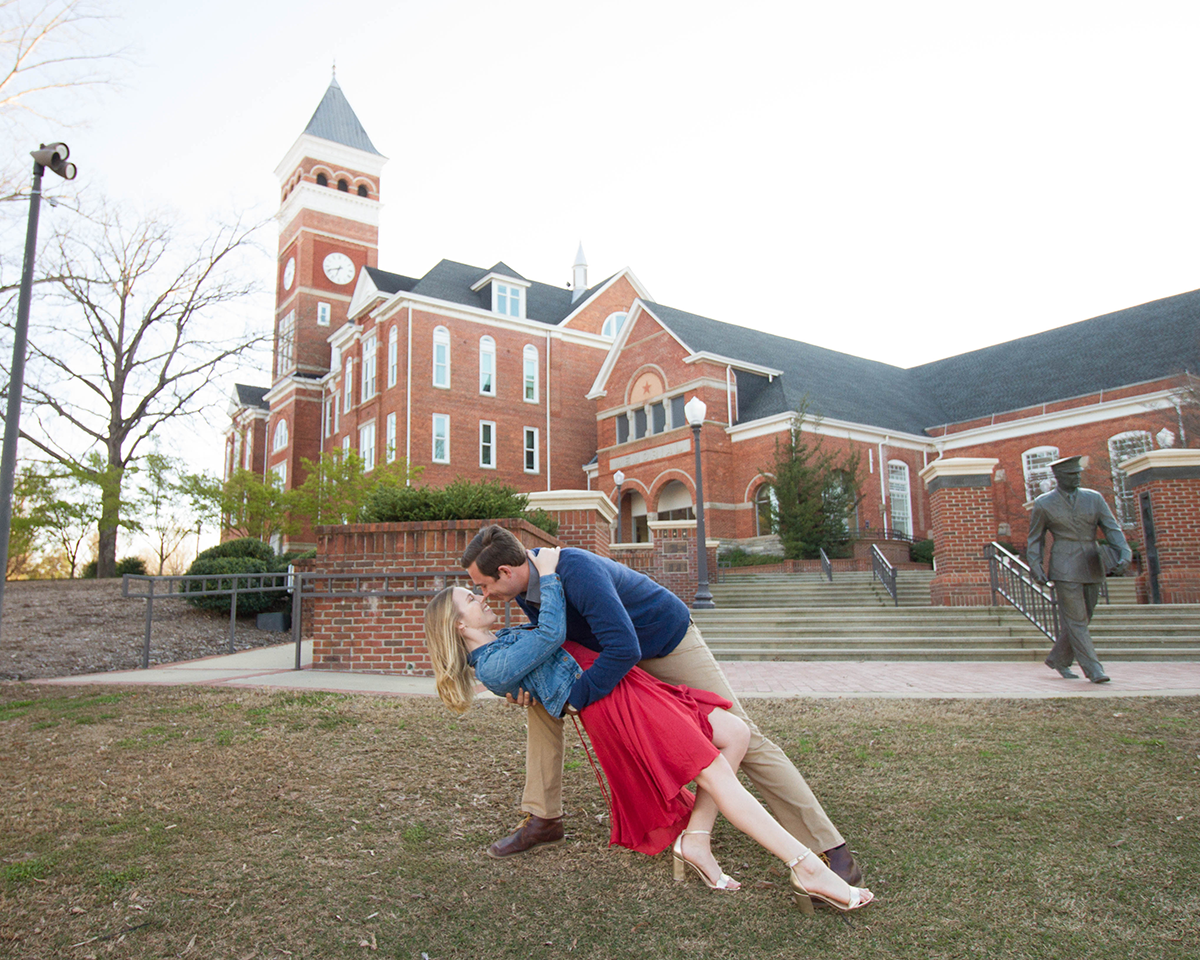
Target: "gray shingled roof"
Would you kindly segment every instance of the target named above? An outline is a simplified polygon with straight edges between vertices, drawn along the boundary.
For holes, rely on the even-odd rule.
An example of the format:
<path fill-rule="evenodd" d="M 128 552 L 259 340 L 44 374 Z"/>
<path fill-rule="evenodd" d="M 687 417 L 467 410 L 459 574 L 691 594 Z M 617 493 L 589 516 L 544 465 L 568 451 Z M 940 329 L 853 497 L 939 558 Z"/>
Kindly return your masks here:
<path fill-rule="evenodd" d="M 782 375 L 771 379 L 743 371 L 737 372 L 739 399 L 739 422 L 743 423 L 802 407 L 807 400 L 808 414 L 919 434 L 929 424 L 937 421 L 939 411 L 918 391 L 911 390 L 907 371 L 897 367 L 732 324 L 717 321 L 655 303 L 649 308 L 694 351 L 705 351 L 783 371 Z"/>
<path fill-rule="evenodd" d="M 1194 373 L 1200 370 L 1200 290 L 1195 290 L 910 369 L 915 389 L 934 397 L 942 411 L 941 418 L 926 425 L 933 426 L 970 420 L 978 417 L 1175 375 L 1187 370 Z"/>
<path fill-rule="evenodd" d="M 384 271 L 378 268 L 367 266 L 365 269 L 377 289 L 384 294 L 394 294 L 400 292 L 410 292 L 419 281 L 417 279 Z"/>
<path fill-rule="evenodd" d="M 265 394 L 269 391 L 269 388 L 251 386 L 238 383 L 235 388 L 238 403 L 242 406 L 259 408 L 265 410 L 269 410 L 269 405 L 264 399 Z"/>
<path fill-rule="evenodd" d="M 491 310 L 491 295 L 488 289 L 472 290 L 472 286 L 490 273 L 497 273 L 524 280 L 520 275 L 502 262 L 486 269 L 443 259 L 422 277 L 410 291 L 416 294 L 486 310 Z M 550 325 L 559 323 L 573 311 L 572 290 L 532 281 L 526 291 L 526 319 Z"/>
<path fill-rule="evenodd" d="M 334 78 L 305 129 L 304 133 L 381 156 L 370 140 L 361 123 L 346 99 L 337 82 Z"/>
<path fill-rule="evenodd" d="M 784 371 L 773 380 L 744 371 L 737 372 L 740 423 L 798 409 L 807 398 L 809 414 L 920 434 L 945 423 L 958 423 L 1001 412 L 1200 370 L 1200 289 L 909 369 L 900 368 L 688 313 L 655 303 L 650 309 L 694 351 L 705 351 Z"/>

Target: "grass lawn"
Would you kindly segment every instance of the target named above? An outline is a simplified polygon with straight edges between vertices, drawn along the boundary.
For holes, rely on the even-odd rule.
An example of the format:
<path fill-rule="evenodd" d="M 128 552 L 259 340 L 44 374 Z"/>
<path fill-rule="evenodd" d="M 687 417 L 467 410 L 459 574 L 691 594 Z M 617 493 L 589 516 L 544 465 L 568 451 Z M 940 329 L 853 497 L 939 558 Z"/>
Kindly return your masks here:
<path fill-rule="evenodd" d="M 673 883 L 668 853 L 653 859 L 608 847 L 605 804 L 572 728 L 568 727 L 567 843 L 502 863 L 484 856 L 485 845 L 517 824 L 523 765 L 523 712 L 491 702 L 456 720 L 433 700 L 197 688 L 69 688 L 0 683 L 0 958 L 327 958 L 728 957 L 933 958 L 1012 957 L 1114 960 L 1200 957 L 1200 701 L 1190 698 L 1029 701 L 750 701 L 751 714 L 794 758 L 857 854 L 880 902 L 848 918 L 824 910 L 807 919 L 791 906 L 784 872 L 771 857 L 720 821 L 714 847 L 726 870 L 746 884 L 738 894 L 712 895 L 697 882 Z"/>

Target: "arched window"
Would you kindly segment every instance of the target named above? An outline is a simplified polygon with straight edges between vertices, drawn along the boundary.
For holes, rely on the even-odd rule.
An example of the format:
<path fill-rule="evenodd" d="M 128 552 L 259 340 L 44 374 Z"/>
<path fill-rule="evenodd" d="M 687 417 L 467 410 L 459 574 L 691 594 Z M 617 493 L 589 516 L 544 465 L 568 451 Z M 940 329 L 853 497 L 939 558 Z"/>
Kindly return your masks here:
<path fill-rule="evenodd" d="M 657 514 L 657 520 L 695 520 L 695 515 L 693 501 L 690 491 L 681 481 L 673 480 L 665 484 L 659 494 Z"/>
<path fill-rule="evenodd" d="M 357 188 L 357 195 L 360 197 L 368 197 L 368 189 L 366 185 L 360 184 Z"/>
<path fill-rule="evenodd" d="M 338 179 L 337 189 L 341 192 L 349 192 L 349 183 L 344 179 Z"/>
<path fill-rule="evenodd" d="M 1114 500 L 1114 511 L 1119 522 L 1128 527 L 1132 527 L 1137 519 L 1137 499 L 1128 486 L 1128 475 L 1119 467 L 1123 462 L 1150 451 L 1153 445 L 1150 433 L 1146 431 L 1128 431 L 1109 437 L 1108 446 L 1112 476 Z"/>
<path fill-rule="evenodd" d="M 913 534 L 909 468 L 904 461 L 888 460 L 888 484 L 890 507 L 891 526 L 893 531 L 910 538 Z"/>
<path fill-rule="evenodd" d="M 534 345 L 525 345 L 523 352 L 523 399 L 528 402 L 538 403 L 539 395 L 539 373 L 538 350 Z"/>
<path fill-rule="evenodd" d="M 289 440 L 289 434 L 287 421 L 282 419 L 277 422 L 273 436 L 273 452 L 277 452 L 287 447 Z"/>
<path fill-rule="evenodd" d="M 1053 475 L 1049 465 L 1059 458 L 1059 448 L 1055 446 L 1042 446 L 1025 451 L 1022 455 L 1026 500 L 1030 501 L 1040 495 L 1053 489 L 1054 483 Z"/>
<path fill-rule="evenodd" d="M 316 177 L 316 182 L 318 186 L 328 186 L 328 180 L 327 176 L 323 173 L 318 173 Z"/>
<path fill-rule="evenodd" d="M 769 483 L 763 483 L 758 489 L 755 496 L 756 518 L 756 536 L 765 536 L 777 532 L 776 516 L 777 500 L 773 489 Z"/>
<path fill-rule="evenodd" d="M 450 388 L 450 342 L 448 329 L 443 326 L 437 326 L 433 333 L 433 383 L 434 387 Z"/>
<path fill-rule="evenodd" d="M 620 330 L 627 317 L 627 313 L 623 312 L 614 312 L 604 320 L 601 333 L 604 337 L 614 338 Z"/>
<path fill-rule="evenodd" d="M 479 392 L 484 395 L 496 396 L 496 389 L 495 375 L 496 369 L 496 351 L 494 338 L 488 336 L 482 336 L 479 343 Z"/>

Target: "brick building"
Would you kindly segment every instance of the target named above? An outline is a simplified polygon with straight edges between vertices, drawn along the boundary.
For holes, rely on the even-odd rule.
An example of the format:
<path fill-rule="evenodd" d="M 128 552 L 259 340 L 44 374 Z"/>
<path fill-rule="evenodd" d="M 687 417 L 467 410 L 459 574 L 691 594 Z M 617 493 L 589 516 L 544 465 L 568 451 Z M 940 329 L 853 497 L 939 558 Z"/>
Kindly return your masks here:
<path fill-rule="evenodd" d="M 424 468 L 420 482 L 439 485 L 457 476 L 495 478 L 527 492 L 591 488 L 618 500 L 614 473 L 624 473 L 619 507 L 624 540 L 647 538 L 651 523 L 693 516 L 695 453 L 683 402 L 697 395 L 708 405 L 701 441 L 708 536 L 738 540 L 766 533 L 761 520 L 775 445 L 805 407 L 805 428 L 833 449 L 858 452 L 860 502 L 853 524 L 868 534 L 926 537 L 933 526 L 929 496 L 917 475 L 937 458 L 995 458 L 994 537 L 1023 544 L 1027 504 L 1049 480 L 1048 463 L 1062 454 L 1088 455 L 1087 484 L 1103 491 L 1130 526 L 1137 517 L 1121 462 L 1155 449 L 1200 445 L 1200 427 L 1187 391 L 1200 361 L 1200 290 L 906 370 L 658 304 L 628 268 L 589 286 L 582 246 L 563 286 L 529 280 L 504 262 L 481 268 L 445 259 L 419 278 L 381 270 L 376 260 L 382 158 L 334 80 L 306 128 L 276 170 L 281 186 L 274 364 L 270 389 L 236 387 L 225 461 L 275 472 L 289 488 L 303 481 L 301 459 L 338 449 L 356 449 L 370 467 L 398 456 Z M 250 453 L 246 429 L 262 430 Z"/>

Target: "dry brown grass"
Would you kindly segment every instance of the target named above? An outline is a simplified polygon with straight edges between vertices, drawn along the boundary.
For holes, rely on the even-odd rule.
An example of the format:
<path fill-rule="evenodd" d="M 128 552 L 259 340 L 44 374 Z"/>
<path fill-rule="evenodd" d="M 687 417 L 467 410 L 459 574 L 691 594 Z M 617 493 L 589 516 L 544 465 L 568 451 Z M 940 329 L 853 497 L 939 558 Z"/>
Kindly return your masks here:
<path fill-rule="evenodd" d="M 485 845 L 516 822 L 524 758 L 521 711 L 489 703 L 456 721 L 434 700 L 180 688 L 52 688 L 0 683 L 0 813 L 0 955 L 18 958 L 238 958 L 713 957 L 961 958 L 986 957 L 1190 958 L 1200 953 L 1198 788 L 1200 704 L 1191 699 L 1020 702 L 756 701 L 751 711 L 796 760 L 858 853 L 880 902 L 850 919 L 827 913 L 805 920 L 790 906 L 781 872 L 770 857 L 723 825 L 716 841 L 726 868 L 748 885 L 740 894 L 720 896 L 670 880 L 669 861 L 608 849 L 603 801 L 579 747 L 567 754 L 568 842 L 509 862 L 484 857 Z"/>

